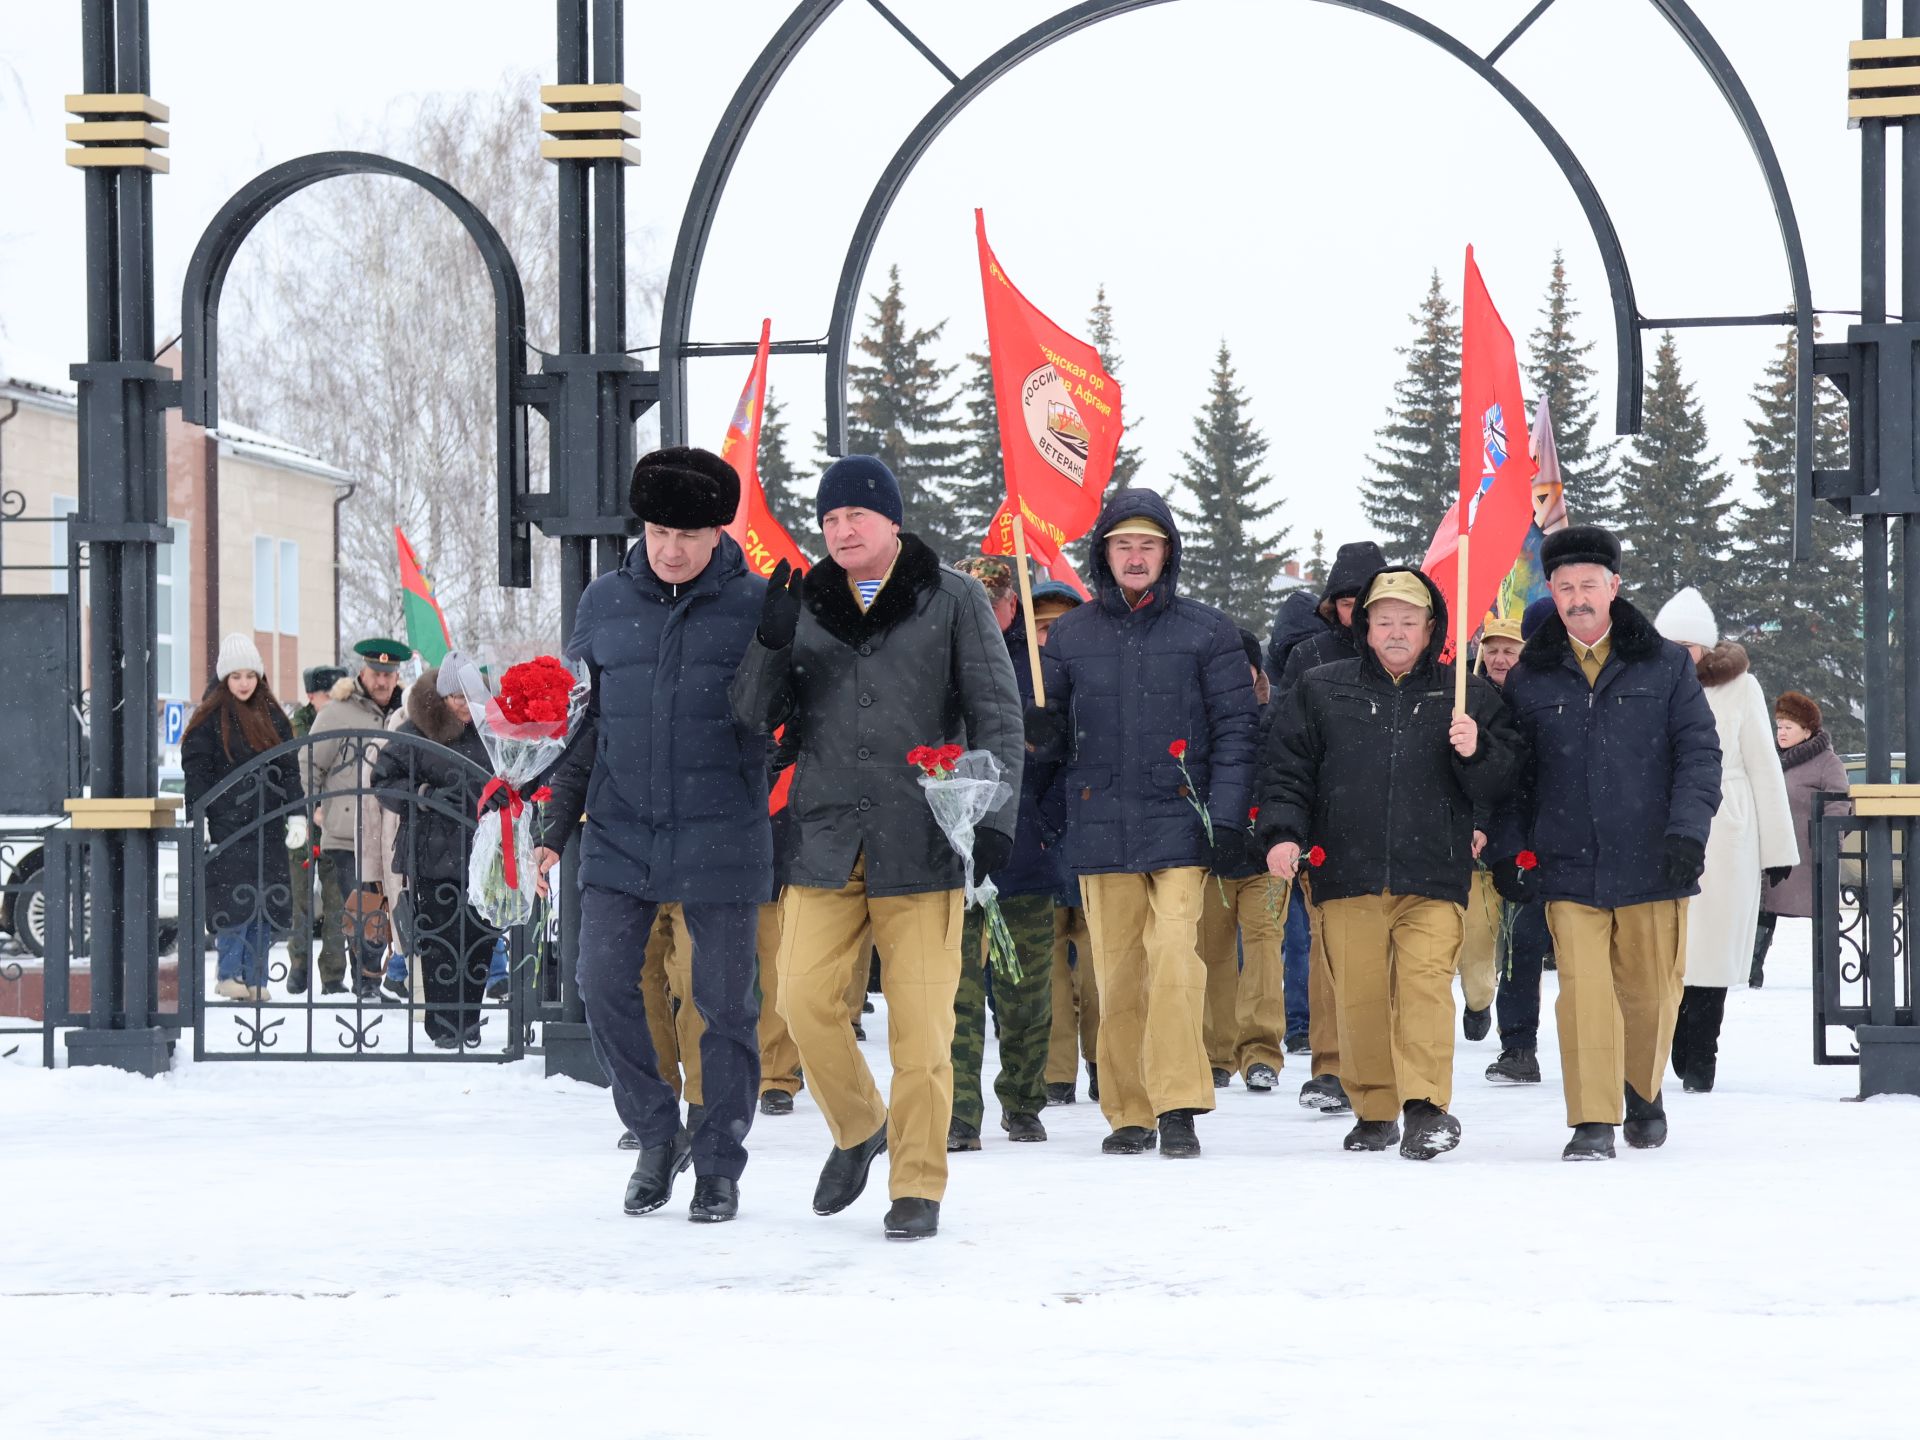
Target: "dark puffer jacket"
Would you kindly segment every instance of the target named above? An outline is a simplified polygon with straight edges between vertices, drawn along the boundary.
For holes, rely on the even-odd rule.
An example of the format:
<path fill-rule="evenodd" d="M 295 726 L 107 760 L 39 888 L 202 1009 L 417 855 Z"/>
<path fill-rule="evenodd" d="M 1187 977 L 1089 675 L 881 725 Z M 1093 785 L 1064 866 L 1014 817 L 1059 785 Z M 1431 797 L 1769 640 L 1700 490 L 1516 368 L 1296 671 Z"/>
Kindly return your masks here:
<path fill-rule="evenodd" d="M 1055 893 L 1060 887 L 1059 847 L 1062 837 L 1063 819 L 1059 765 L 1027 756 L 1023 769 L 1013 855 L 1006 866 L 992 876 L 999 894 L 1007 897 Z M 1023 618 L 1017 613 L 1006 638 L 1022 708 L 1031 703 L 1033 693 L 1030 662 L 1026 648 Z"/>
<path fill-rule="evenodd" d="M 1177 594 L 1181 544 L 1172 512 L 1162 497 L 1149 489 L 1133 488 L 1112 495 L 1090 534 L 1090 571 L 1096 598 L 1055 620 L 1042 656 L 1049 710 L 1070 723 L 1065 750 L 1066 860 L 1076 874 L 1140 873 L 1209 863 L 1202 821 L 1185 793 L 1188 782 L 1168 747 L 1186 740 L 1185 769 L 1217 824 L 1245 825 L 1250 805 L 1256 745 L 1256 704 L 1245 650 L 1236 624 L 1218 610 Z M 1166 570 L 1143 604 L 1132 609 L 1107 563 L 1104 538 L 1113 525 L 1131 517 L 1148 517 L 1171 537 Z"/>
<path fill-rule="evenodd" d="M 847 883 L 856 859 L 864 852 L 867 893 L 888 896 L 958 889 L 962 883 L 961 861 L 941 830 L 905 754 L 917 746 L 951 743 L 988 751 L 999 761 L 1012 792 L 980 823 L 1008 837 L 1014 835 L 1024 753 L 1020 705 L 1009 652 L 980 583 L 945 566 L 918 538 L 903 534 L 894 570 L 869 609 L 862 613 L 845 571 L 828 558 L 808 572 L 795 640 L 777 651 L 753 638 L 733 686 L 733 708 L 744 723 L 762 730 L 783 723 L 797 728 L 799 750 L 789 801 L 793 841 L 784 879 L 790 884 L 836 890 Z"/>
<path fill-rule="evenodd" d="M 286 820 L 284 815 L 262 821 L 261 817 L 303 797 L 297 754 L 290 753 L 259 766 L 204 806 L 207 838 L 211 842 L 205 865 L 205 899 L 209 929 L 229 929 L 257 921 L 279 927 L 290 923 L 292 895 L 286 858 Z M 222 737 L 223 717 L 217 711 L 185 735 L 180 749 L 187 803 L 198 808 L 212 790 L 257 757 L 237 723 Z M 294 738 L 288 719 L 277 707 L 270 708 L 270 719 L 279 742 Z"/>
<path fill-rule="evenodd" d="M 1664 839 L 1671 834 L 1704 843 L 1721 798 L 1722 759 L 1715 720 L 1686 649 L 1662 638 L 1636 607 L 1617 597 L 1612 604 L 1611 653 L 1591 688 L 1574 654 L 1564 622 L 1556 613 L 1537 628 L 1505 682 L 1505 695 L 1529 753 L 1513 795 L 1497 813 L 1488 856 L 1508 859 L 1524 848 L 1537 854 L 1534 888 L 1539 898 L 1612 909 L 1699 893 L 1697 883 L 1677 890 L 1664 877 Z"/>
<path fill-rule="evenodd" d="M 1447 637 L 1447 610 L 1441 594 L 1427 577 L 1408 567 L 1388 567 L 1418 575 L 1430 594 L 1435 624 L 1425 652 L 1397 685 L 1366 644 L 1366 611 L 1356 608 L 1351 629 L 1357 658 L 1321 666 L 1305 676 L 1280 705 L 1268 734 L 1262 763 L 1258 831 L 1261 852 L 1285 841 L 1325 850 L 1325 863 L 1309 872 L 1316 903 L 1390 891 L 1465 904 L 1471 887 L 1474 810 L 1494 806 L 1509 793 L 1522 761 L 1519 736 L 1496 687 L 1480 677 L 1469 677 L 1466 708 L 1480 729 L 1474 756 L 1462 759 L 1448 740 L 1453 715 L 1454 666 L 1438 661 Z"/>
<path fill-rule="evenodd" d="M 588 726 L 547 780 L 554 798 L 545 808 L 544 844 L 561 850 L 585 810 L 579 882 L 660 902 L 764 903 L 773 889 L 773 845 L 768 812 L 769 754 L 766 734 L 735 719 L 727 693 L 758 625 L 766 582 L 748 572 L 740 547 L 724 534 L 707 567 L 687 585 L 670 586 L 651 571 L 644 542 L 632 545 L 620 570 L 593 581 L 582 598 L 567 653 L 586 662 L 595 685 Z"/>
<path fill-rule="evenodd" d="M 1265 656 L 1265 668 L 1270 680 L 1278 682 L 1293 651 L 1302 643 L 1326 632 L 1329 628 L 1328 621 L 1320 614 L 1321 598 L 1302 588 L 1290 592 L 1277 609 Z"/>
<path fill-rule="evenodd" d="M 415 880 L 464 880 L 467 873 L 478 801 L 492 769 L 484 745 L 472 723 L 459 720 L 436 690 L 438 667 L 429 669 L 406 691 L 406 719 L 394 731 L 395 736 L 416 736 L 433 742 L 433 746 L 400 740 L 383 746 L 372 772 L 371 783 L 382 805 L 400 818 L 391 855 L 394 873 Z"/>

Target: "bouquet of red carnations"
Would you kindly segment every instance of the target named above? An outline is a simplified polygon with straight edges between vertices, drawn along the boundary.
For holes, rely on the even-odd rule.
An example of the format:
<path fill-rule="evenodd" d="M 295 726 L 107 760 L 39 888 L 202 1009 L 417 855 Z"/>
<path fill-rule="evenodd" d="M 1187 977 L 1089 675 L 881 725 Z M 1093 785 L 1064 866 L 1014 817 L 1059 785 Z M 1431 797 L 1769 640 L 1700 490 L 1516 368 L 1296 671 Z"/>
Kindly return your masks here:
<path fill-rule="evenodd" d="M 1001 778 L 1002 765 L 986 750 L 967 751 L 955 743 L 939 746 L 918 746 L 907 753 L 906 761 L 922 770 L 918 780 L 940 827 L 962 861 L 964 904 L 983 907 L 990 957 L 996 969 L 1009 980 L 1021 979 L 1016 946 L 998 902 L 996 885 L 987 876 L 973 877 L 973 844 L 976 824 L 1010 796 L 1012 787 Z"/>
<path fill-rule="evenodd" d="M 461 677 L 474 723 L 493 765 L 494 775 L 483 790 L 479 803 L 481 822 L 475 834 L 468 872 L 468 901 L 488 923 L 502 929 L 525 923 L 534 912 L 538 874 L 532 859 L 532 806 L 550 798 L 544 789 L 522 794 L 564 751 L 585 714 L 590 688 L 585 676 L 553 656 L 542 656 L 509 668 L 501 675 L 499 694 L 491 694 L 477 669 L 468 668 Z"/>

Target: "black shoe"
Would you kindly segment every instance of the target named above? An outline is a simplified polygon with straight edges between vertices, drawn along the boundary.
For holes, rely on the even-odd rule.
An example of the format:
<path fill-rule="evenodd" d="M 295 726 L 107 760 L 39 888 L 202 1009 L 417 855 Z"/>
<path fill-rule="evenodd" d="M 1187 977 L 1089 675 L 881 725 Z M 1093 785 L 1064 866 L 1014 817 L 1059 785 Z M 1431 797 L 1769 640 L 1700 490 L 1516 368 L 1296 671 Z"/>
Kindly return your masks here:
<path fill-rule="evenodd" d="M 1299 1099 L 1302 1107 L 1318 1111 L 1323 1114 L 1332 1115 L 1351 1113 L 1351 1105 L 1338 1076 L 1329 1074 L 1314 1077 L 1302 1086 Z"/>
<path fill-rule="evenodd" d="M 870 998 L 863 1000 L 862 1007 L 862 1014 L 868 1014 L 875 1013 L 875 1007 Z"/>
<path fill-rule="evenodd" d="M 1311 1052 L 1311 1044 L 1308 1032 L 1300 1031 L 1287 1034 L 1284 1041 L 1284 1048 L 1288 1054 L 1307 1054 Z"/>
<path fill-rule="evenodd" d="M 407 981 L 388 978 L 380 981 L 377 987 L 377 992 L 383 1004 L 407 1004 L 411 997 Z"/>
<path fill-rule="evenodd" d="M 1038 1115 L 1024 1112 L 1005 1112 L 1000 1119 L 1001 1126 L 1011 1141 L 1024 1143 L 1043 1142 L 1048 1139 L 1048 1135 Z"/>
<path fill-rule="evenodd" d="M 947 1153 L 976 1152 L 981 1149 L 980 1131 L 977 1127 L 955 1116 L 950 1121 L 946 1144 Z"/>
<path fill-rule="evenodd" d="M 286 990 L 289 995 L 297 995 L 306 993 L 310 987 L 309 972 L 303 969 L 290 969 L 286 981 Z"/>
<path fill-rule="evenodd" d="M 1763 987 L 1764 979 L 1764 963 L 1762 959 L 1757 958 L 1753 961 L 1750 971 L 1748 984 L 1750 988 L 1758 989 Z"/>
<path fill-rule="evenodd" d="M 1564 1148 L 1562 1158 L 1566 1161 L 1587 1161 L 1610 1160 L 1615 1158 L 1612 1124 L 1588 1122 L 1574 1125 L 1572 1137 Z"/>
<path fill-rule="evenodd" d="M 1452 1150 L 1459 1144 L 1461 1128 L 1457 1118 L 1425 1099 L 1407 1101 L 1403 1107 L 1404 1137 L 1400 1145 L 1401 1157 L 1413 1160 L 1428 1160 Z"/>
<path fill-rule="evenodd" d="M 914 1198 L 904 1198 L 893 1201 L 883 1221 L 885 1237 L 890 1240 L 918 1240 L 932 1237 L 937 1233 L 940 1204 L 936 1201 Z"/>
<path fill-rule="evenodd" d="M 667 1143 L 641 1149 L 639 1158 L 626 1186 L 624 1209 L 628 1215 L 642 1215 L 657 1210 L 669 1202 L 675 1178 L 691 1165 L 691 1135 L 682 1128 Z"/>
<path fill-rule="evenodd" d="M 358 999 L 365 1000 L 376 1000 L 381 999 L 381 983 L 379 977 L 369 979 L 362 979 L 355 984 L 355 992 Z"/>
<path fill-rule="evenodd" d="M 1097 1102 L 1100 1097 L 1097 1074 L 1097 1065 L 1090 1060 L 1087 1064 L 1088 1078 L 1088 1094 L 1091 1101 Z"/>
<path fill-rule="evenodd" d="M 860 1019 L 855 1018 L 852 1023 L 853 1034 L 856 1041 L 862 1042 L 866 1041 L 867 1037 L 864 1027 Z"/>
<path fill-rule="evenodd" d="M 1714 1088 L 1717 1067 L 1717 1063 L 1697 1064 L 1683 1080 L 1683 1091 L 1690 1093 L 1710 1093 Z"/>
<path fill-rule="evenodd" d="M 759 1101 L 759 1110 L 762 1115 L 771 1116 L 789 1115 L 793 1113 L 794 1105 L 793 1096 L 787 1092 L 775 1089 L 762 1092 Z"/>
<path fill-rule="evenodd" d="M 833 1150 L 821 1173 L 813 1200 L 814 1213 L 822 1216 L 836 1214 L 851 1205 L 864 1190 L 874 1158 L 887 1150 L 887 1127 L 884 1122 L 869 1140 L 849 1148 Z"/>
<path fill-rule="evenodd" d="M 1622 1136 L 1631 1147 L 1642 1149 L 1658 1148 L 1665 1142 L 1668 1128 L 1662 1097 L 1657 1096 L 1651 1101 L 1643 1100 L 1629 1083 L 1625 1089 L 1625 1122 L 1622 1128 Z"/>
<path fill-rule="evenodd" d="M 1104 1138 L 1101 1145 L 1102 1153 L 1113 1155 L 1134 1155 L 1153 1150 L 1159 1141 L 1156 1130 L 1137 1126 L 1126 1126 L 1116 1129 Z"/>
<path fill-rule="evenodd" d="M 432 1036 L 432 1043 L 438 1049 L 451 1051 L 459 1049 L 461 1045 L 460 1037 L 454 1033 L 441 1033 Z"/>
<path fill-rule="evenodd" d="M 1484 1039 L 1491 1029 L 1491 1008 L 1481 1009 L 1464 1009 L 1462 1016 L 1462 1032 L 1465 1039 L 1474 1042 Z"/>
<path fill-rule="evenodd" d="M 1245 1086 L 1251 1093 L 1270 1093 L 1277 1087 L 1278 1075 L 1273 1068 L 1263 1063 L 1258 1063 L 1249 1067 L 1245 1077 Z"/>
<path fill-rule="evenodd" d="M 738 1187 L 734 1180 L 721 1175 L 698 1176 L 689 1212 L 690 1221 L 698 1223 L 722 1223 L 734 1219 L 738 1212 Z"/>
<path fill-rule="evenodd" d="M 503 976 L 490 984 L 486 989 L 485 993 L 488 1000 L 503 1001 L 508 998 L 510 987 L 509 978 Z"/>
<path fill-rule="evenodd" d="M 324 981 L 321 994 L 342 994 L 347 993 L 348 987 L 344 979 Z"/>
<path fill-rule="evenodd" d="M 1223 1089 L 1228 1088 L 1231 1078 L 1230 1072 L 1223 1068 L 1215 1066 L 1211 1071 L 1213 1087 L 1217 1089 Z"/>
<path fill-rule="evenodd" d="M 1353 1152 L 1373 1152 L 1384 1151 L 1397 1143 L 1402 1135 L 1397 1121 L 1375 1121 L 1359 1120 L 1343 1139 L 1343 1149 Z"/>
<path fill-rule="evenodd" d="M 1558 968 L 1556 956 L 1550 953 L 1543 958 L 1543 970 L 1551 972 L 1557 971 Z"/>
<path fill-rule="evenodd" d="M 1201 1153 L 1201 1147 L 1194 1129 L 1192 1113 L 1184 1110 L 1169 1112 L 1158 1117 L 1159 1132 L 1158 1137 L 1160 1153 L 1165 1158 L 1198 1158 Z"/>
<path fill-rule="evenodd" d="M 1051 1083 L 1046 1086 L 1047 1106 L 1069 1105 L 1077 1103 L 1076 1087 L 1071 1083 Z"/>
<path fill-rule="evenodd" d="M 642 1148 L 638 1139 L 631 1130 L 625 1130 L 617 1142 L 617 1148 L 621 1150 L 636 1151 Z"/>
<path fill-rule="evenodd" d="M 1515 1084 L 1539 1084 L 1542 1078 L 1535 1050 L 1509 1048 L 1502 1051 L 1498 1058 L 1486 1068 L 1485 1077 L 1491 1081 Z"/>

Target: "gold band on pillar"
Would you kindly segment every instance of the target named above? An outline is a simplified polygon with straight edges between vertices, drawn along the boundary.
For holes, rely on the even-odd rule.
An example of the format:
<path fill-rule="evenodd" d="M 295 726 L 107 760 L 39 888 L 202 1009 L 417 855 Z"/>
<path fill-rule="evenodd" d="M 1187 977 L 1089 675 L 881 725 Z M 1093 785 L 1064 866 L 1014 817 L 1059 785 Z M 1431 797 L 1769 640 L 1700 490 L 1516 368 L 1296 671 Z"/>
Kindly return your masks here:
<path fill-rule="evenodd" d="M 160 152 L 168 147 L 171 139 L 161 125 L 171 117 L 168 107 L 144 94 L 70 94 L 65 97 L 65 109 L 82 120 L 66 125 L 66 138 L 81 148 L 67 150 L 64 162 L 76 168 L 117 167 L 142 168 L 161 175 L 169 172 L 169 158 Z"/>
<path fill-rule="evenodd" d="M 544 137 L 541 143 L 541 157 L 550 160 L 617 160 L 630 165 L 639 165 L 641 156 L 638 147 L 628 142 L 640 136 L 640 122 L 630 113 L 640 108 L 640 95 L 620 83 L 542 85 L 539 99 L 555 112 L 542 116 L 541 129 Z"/>

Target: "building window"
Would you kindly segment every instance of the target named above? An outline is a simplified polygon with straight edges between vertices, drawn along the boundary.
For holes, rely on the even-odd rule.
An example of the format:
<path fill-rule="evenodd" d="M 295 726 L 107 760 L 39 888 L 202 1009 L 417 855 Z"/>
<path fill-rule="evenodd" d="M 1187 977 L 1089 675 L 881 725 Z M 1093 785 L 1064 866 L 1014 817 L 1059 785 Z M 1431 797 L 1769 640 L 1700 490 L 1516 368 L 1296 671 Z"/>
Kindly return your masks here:
<path fill-rule="evenodd" d="M 276 612 L 277 590 L 276 575 L 277 545 L 273 539 L 257 535 L 254 540 L 253 629 L 258 632 L 273 632 L 276 628 Z"/>
<path fill-rule="evenodd" d="M 54 569 L 50 575 L 49 585 L 52 593 L 65 594 L 68 588 L 68 534 L 66 518 L 77 513 L 78 503 L 75 497 L 55 494 L 51 497 L 50 514 L 56 518 L 48 527 L 51 537 L 51 553 L 50 562 Z"/>
<path fill-rule="evenodd" d="M 297 636 L 299 632 L 299 548 L 297 542 L 256 535 L 254 542 L 253 627 L 258 632 Z"/>
<path fill-rule="evenodd" d="M 278 545 L 279 573 L 279 604 L 277 629 L 282 635 L 295 636 L 299 635 L 299 550 L 297 542 L 281 540 Z"/>
<path fill-rule="evenodd" d="M 191 636 L 190 530 L 186 522 L 172 519 L 173 544 L 156 546 L 156 643 L 154 661 L 156 687 L 162 699 L 191 699 Z"/>

